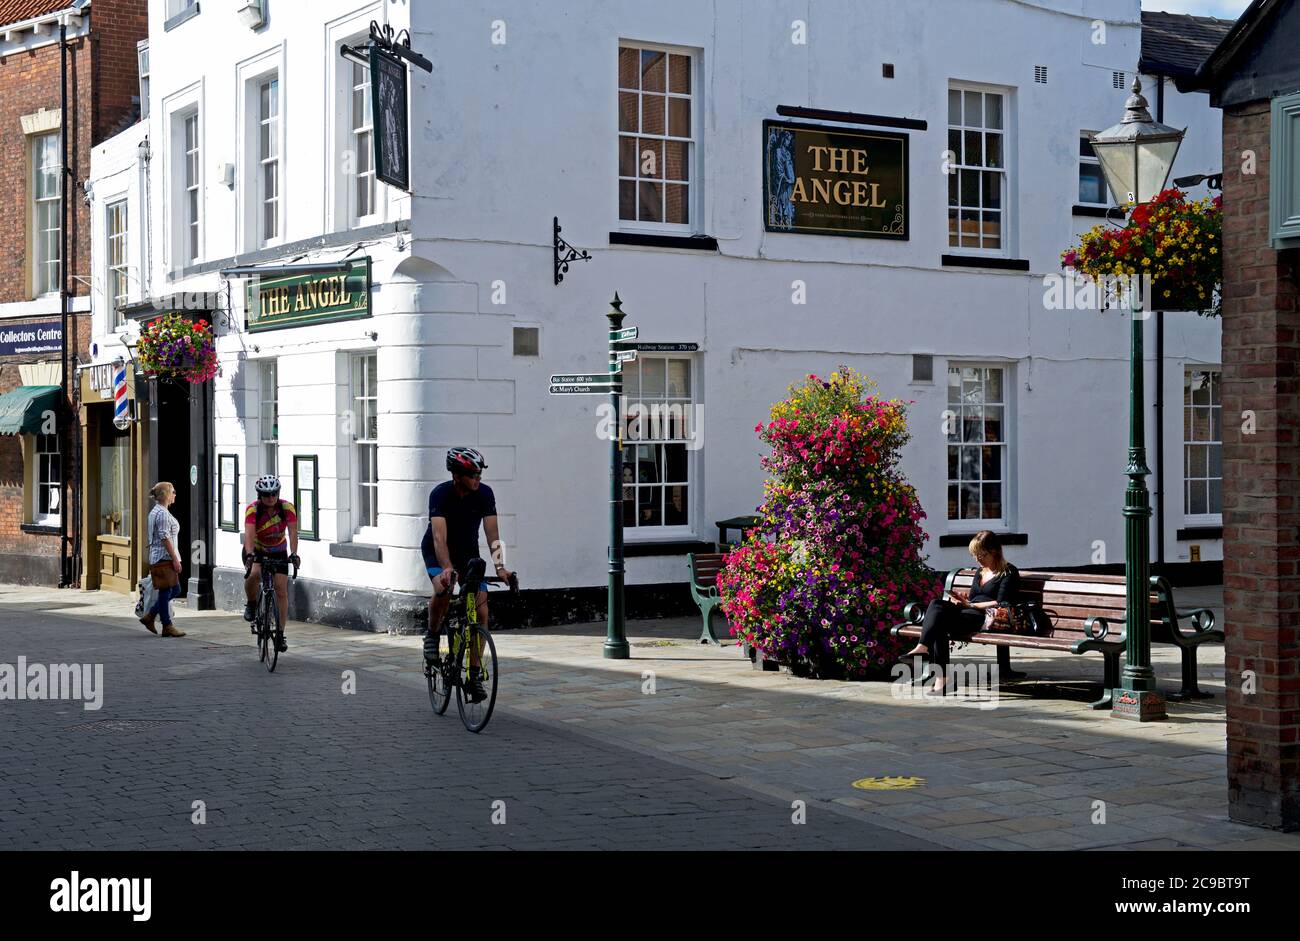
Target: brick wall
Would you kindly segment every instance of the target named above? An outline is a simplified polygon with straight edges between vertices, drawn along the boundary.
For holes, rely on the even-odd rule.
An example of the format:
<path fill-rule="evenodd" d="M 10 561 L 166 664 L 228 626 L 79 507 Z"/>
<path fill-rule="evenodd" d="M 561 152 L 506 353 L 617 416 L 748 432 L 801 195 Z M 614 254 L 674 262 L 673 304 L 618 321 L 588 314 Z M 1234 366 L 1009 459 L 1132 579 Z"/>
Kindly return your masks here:
<path fill-rule="evenodd" d="M 94 118 L 93 135 L 95 145 L 128 126 L 139 117 L 139 96 L 137 42 L 147 37 L 148 25 L 147 0 L 98 0 L 92 7 L 91 19 L 94 48 Z"/>
<path fill-rule="evenodd" d="M 1300 251 L 1279 252 L 1269 247 L 1268 220 L 1270 114 L 1268 102 L 1257 102 L 1224 112 L 1224 300 L 1223 304 L 1224 538 L 1228 779 L 1231 817 L 1242 822 L 1283 829 L 1300 828 L 1300 552 L 1300 293 L 1297 287 Z M 1257 154 L 1256 174 L 1240 173 L 1243 150 Z M 1252 670 L 1257 678 L 1254 693 L 1243 691 L 1243 672 Z M 1243 412 L 1254 412 L 1255 433 L 1245 433 Z"/>

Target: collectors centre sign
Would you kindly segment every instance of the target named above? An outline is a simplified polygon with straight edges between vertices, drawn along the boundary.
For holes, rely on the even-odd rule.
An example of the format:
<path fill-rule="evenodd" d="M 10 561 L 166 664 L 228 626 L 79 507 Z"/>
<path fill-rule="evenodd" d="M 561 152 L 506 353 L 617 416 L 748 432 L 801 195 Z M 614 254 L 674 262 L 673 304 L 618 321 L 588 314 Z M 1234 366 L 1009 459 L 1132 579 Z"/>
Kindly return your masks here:
<path fill-rule="evenodd" d="M 251 279 L 248 285 L 247 310 L 247 331 L 255 332 L 371 316 L 370 281 L 370 261 L 369 257 L 353 261 L 346 272 L 312 273 Z"/>
<path fill-rule="evenodd" d="M 768 120 L 763 125 L 764 159 L 764 218 L 766 231 L 824 235 L 908 239 L 908 135 L 881 131 L 860 131 Z"/>
<path fill-rule="evenodd" d="M 62 323 L 60 318 L 14 324 L 0 325 L 0 356 L 57 352 L 61 351 L 62 335 Z"/>

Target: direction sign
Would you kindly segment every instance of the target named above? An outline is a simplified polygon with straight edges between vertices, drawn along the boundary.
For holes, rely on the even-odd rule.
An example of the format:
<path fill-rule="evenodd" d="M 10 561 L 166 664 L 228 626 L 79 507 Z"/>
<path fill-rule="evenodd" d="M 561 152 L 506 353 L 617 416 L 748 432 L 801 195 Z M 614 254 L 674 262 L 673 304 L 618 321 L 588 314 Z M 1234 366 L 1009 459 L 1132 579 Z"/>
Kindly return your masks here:
<path fill-rule="evenodd" d="M 619 363 L 633 361 L 637 358 L 637 350 L 616 350 L 611 352 L 611 361 L 615 361 Z"/>
<path fill-rule="evenodd" d="M 697 352 L 699 349 L 699 344 L 694 342 L 683 342 L 681 343 L 636 343 L 635 348 L 641 351 L 650 352 Z"/>
<path fill-rule="evenodd" d="M 566 385 L 577 384 L 607 383 L 612 381 L 612 377 L 609 372 L 594 374 L 559 374 L 551 375 L 550 380 L 551 384 Z"/>
<path fill-rule="evenodd" d="M 618 330 L 611 333 L 611 342 L 617 342 L 633 340 L 637 339 L 639 331 L 636 326 Z"/>
<path fill-rule="evenodd" d="M 598 384 L 580 384 L 570 383 L 568 384 L 552 384 L 549 388 L 550 394 L 555 395 L 571 394 L 576 395 L 593 395 L 597 394 L 608 395 L 614 391 L 615 387 L 612 383 Z"/>

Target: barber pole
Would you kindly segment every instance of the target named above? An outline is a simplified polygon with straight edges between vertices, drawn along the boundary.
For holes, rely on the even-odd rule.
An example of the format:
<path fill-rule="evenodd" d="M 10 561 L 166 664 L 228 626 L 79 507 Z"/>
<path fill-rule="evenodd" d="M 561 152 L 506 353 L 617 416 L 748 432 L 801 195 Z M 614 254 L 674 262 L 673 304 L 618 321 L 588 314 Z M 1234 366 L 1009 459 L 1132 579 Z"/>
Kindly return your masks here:
<path fill-rule="evenodd" d="M 126 364 L 120 360 L 114 363 L 114 379 L 113 383 L 114 393 L 114 425 L 121 430 L 125 430 L 130 422 L 128 411 L 128 405 L 126 381 Z"/>

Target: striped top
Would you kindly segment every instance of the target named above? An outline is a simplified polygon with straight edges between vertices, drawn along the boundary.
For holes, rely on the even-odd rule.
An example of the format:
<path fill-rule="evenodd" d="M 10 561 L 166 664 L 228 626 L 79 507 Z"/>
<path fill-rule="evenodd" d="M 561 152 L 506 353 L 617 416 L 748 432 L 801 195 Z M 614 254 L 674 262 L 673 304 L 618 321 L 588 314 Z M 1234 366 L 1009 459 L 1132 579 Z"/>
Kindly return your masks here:
<path fill-rule="evenodd" d="M 259 501 L 254 501 L 245 508 L 245 525 L 254 525 L 254 549 L 265 551 L 287 551 L 288 544 L 287 531 L 290 525 L 297 526 L 296 508 L 289 501 L 279 501 L 278 505 L 263 509 L 260 525 L 258 523 Z"/>
<path fill-rule="evenodd" d="M 148 520 L 149 564 L 152 565 L 171 558 L 163 541 L 169 538 L 179 557 L 179 548 L 176 544 L 181 524 L 164 505 L 156 504 L 151 511 Z"/>

